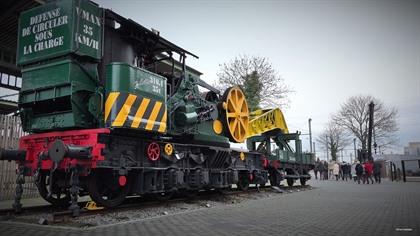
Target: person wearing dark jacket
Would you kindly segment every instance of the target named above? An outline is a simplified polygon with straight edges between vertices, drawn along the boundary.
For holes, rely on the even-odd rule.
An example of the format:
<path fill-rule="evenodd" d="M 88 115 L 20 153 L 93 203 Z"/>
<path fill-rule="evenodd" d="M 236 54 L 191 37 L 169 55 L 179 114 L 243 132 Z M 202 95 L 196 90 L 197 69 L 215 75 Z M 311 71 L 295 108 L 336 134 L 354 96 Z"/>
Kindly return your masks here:
<path fill-rule="evenodd" d="M 323 162 L 325 161 L 320 161 L 318 165 L 319 174 L 319 178 L 320 180 L 324 180 L 325 177 L 324 172 L 325 172 L 324 170 L 324 166 Z"/>
<path fill-rule="evenodd" d="M 328 166 L 328 162 L 326 161 L 324 161 L 324 169 L 323 167 L 324 173 L 324 180 L 328 180 L 329 171 Z"/>
<path fill-rule="evenodd" d="M 357 181 L 359 185 L 364 171 L 364 169 L 362 165 L 361 165 L 359 161 L 358 161 L 355 168 L 356 171 Z"/>
<path fill-rule="evenodd" d="M 382 166 L 381 163 L 377 162 L 374 162 L 373 169 L 374 178 L 376 183 L 381 183 L 381 170 Z"/>
<path fill-rule="evenodd" d="M 318 173 L 321 173 L 322 174 L 321 170 L 320 165 L 322 165 L 322 164 L 319 159 L 318 157 L 317 160 L 315 163 L 314 169 L 315 179 L 318 179 Z M 321 175 L 320 178 L 321 180 Z"/>
<path fill-rule="evenodd" d="M 351 168 L 350 164 L 346 163 L 344 163 L 342 168 L 343 170 L 343 180 L 347 181 L 348 179 L 349 177 L 351 181 Z"/>

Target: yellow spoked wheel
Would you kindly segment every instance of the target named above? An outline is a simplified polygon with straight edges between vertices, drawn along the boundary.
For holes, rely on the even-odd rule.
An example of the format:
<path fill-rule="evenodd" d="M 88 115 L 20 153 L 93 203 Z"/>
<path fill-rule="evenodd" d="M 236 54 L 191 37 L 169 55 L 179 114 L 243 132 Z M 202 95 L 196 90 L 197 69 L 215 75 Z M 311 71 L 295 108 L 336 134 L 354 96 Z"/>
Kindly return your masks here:
<path fill-rule="evenodd" d="M 223 96 L 223 107 L 224 111 L 223 114 L 223 121 L 227 135 L 229 137 L 230 141 L 239 143 L 244 141 L 246 137 L 248 130 L 249 116 L 249 112 L 247 102 L 244 94 L 240 88 L 235 86 L 230 88 L 226 90 Z"/>
<path fill-rule="evenodd" d="M 169 143 L 165 144 L 164 148 L 165 154 L 170 156 L 171 154 L 172 156 L 173 150 L 173 145 Z"/>

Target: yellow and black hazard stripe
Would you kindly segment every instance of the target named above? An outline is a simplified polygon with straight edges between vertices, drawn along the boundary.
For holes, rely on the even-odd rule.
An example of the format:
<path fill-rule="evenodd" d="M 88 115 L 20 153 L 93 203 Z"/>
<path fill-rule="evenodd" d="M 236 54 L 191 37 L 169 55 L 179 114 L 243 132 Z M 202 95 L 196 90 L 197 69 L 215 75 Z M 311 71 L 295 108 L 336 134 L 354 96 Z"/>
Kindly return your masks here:
<path fill-rule="evenodd" d="M 122 127 L 147 130 L 147 131 L 166 132 L 167 122 L 167 111 L 166 104 L 160 101 L 132 94 L 121 92 L 110 92 L 107 96 L 105 104 L 105 110 L 104 119 L 107 127 Z"/>

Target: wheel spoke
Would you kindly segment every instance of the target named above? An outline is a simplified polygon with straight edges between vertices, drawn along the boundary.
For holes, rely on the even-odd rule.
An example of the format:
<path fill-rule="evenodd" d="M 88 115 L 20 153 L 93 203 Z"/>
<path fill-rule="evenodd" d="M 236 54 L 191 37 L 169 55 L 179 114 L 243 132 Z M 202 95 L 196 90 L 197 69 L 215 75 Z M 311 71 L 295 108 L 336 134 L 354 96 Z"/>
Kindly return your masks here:
<path fill-rule="evenodd" d="M 242 129 L 241 124 L 241 119 L 238 119 L 239 122 L 237 122 L 237 126 L 236 128 L 238 131 L 239 136 L 241 132 L 241 127 Z"/>
<path fill-rule="evenodd" d="M 241 137 L 241 131 L 240 133 L 241 130 L 240 129 L 241 127 L 239 122 L 237 122 L 236 124 L 235 131 L 236 135 L 237 133 L 236 138 L 240 139 Z"/>
<path fill-rule="evenodd" d="M 229 102 L 232 107 L 234 113 L 237 109 L 236 105 L 232 98 L 231 98 L 229 99 L 228 100 L 228 104 L 229 104 Z M 228 111 L 230 111 L 229 108 L 229 106 L 228 107 Z"/>
<path fill-rule="evenodd" d="M 232 132 L 234 131 L 238 121 L 236 120 L 238 119 L 233 119 L 233 122 L 230 122 L 229 127 Z"/>
<path fill-rule="evenodd" d="M 239 111 L 242 111 L 242 108 L 245 106 L 243 106 L 245 98 L 244 100 L 244 97 L 241 96 L 239 99 L 238 103 L 239 109 Z"/>
<path fill-rule="evenodd" d="M 234 117 L 237 115 L 233 112 L 228 112 L 227 115 L 228 118 Z"/>
<path fill-rule="evenodd" d="M 246 127 L 243 120 L 241 119 L 239 119 L 239 126 L 243 129 L 241 130 L 246 131 Z"/>

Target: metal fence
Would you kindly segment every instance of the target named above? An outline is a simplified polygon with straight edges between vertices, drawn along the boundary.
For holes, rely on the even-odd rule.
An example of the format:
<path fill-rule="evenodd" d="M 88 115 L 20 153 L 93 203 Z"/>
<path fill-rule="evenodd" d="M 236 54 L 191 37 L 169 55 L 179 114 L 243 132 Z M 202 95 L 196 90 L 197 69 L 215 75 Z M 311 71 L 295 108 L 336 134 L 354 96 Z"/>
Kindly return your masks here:
<path fill-rule="evenodd" d="M 414 159 L 405 160 L 401 160 L 402 171 L 403 179 L 404 182 L 411 181 L 420 181 L 420 159 L 416 159 L 412 158 Z"/>
<path fill-rule="evenodd" d="M 19 138 L 25 134 L 22 130 L 21 123 L 19 117 L 15 116 L 0 115 L 0 147 L 7 149 L 14 149 L 18 148 Z M 14 162 L 0 161 L 0 200 L 9 200 L 14 198 L 15 189 L 16 185 L 16 163 Z M 22 198 L 29 198 L 38 196 L 36 186 L 32 177 L 25 177 L 24 191 Z"/>

